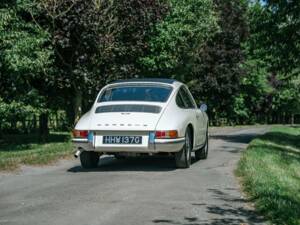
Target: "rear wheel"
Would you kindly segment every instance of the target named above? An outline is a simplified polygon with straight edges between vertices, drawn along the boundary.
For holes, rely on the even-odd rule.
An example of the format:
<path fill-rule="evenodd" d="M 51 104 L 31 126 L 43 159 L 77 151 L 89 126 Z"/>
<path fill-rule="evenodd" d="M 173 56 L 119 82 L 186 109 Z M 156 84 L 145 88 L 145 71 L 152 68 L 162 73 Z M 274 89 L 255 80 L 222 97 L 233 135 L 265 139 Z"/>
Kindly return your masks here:
<path fill-rule="evenodd" d="M 97 152 L 89 151 L 83 151 L 80 155 L 81 166 L 84 168 L 88 169 L 95 168 L 97 167 L 99 160 L 99 154 Z"/>
<path fill-rule="evenodd" d="M 208 137 L 208 133 L 206 133 L 206 138 L 205 145 L 200 149 L 196 151 L 195 152 L 195 156 L 196 160 L 205 159 L 207 158 L 208 154 L 209 144 Z"/>
<path fill-rule="evenodd" d="M 185 137 L 185 144 L 182 149 L 178 152 L 175 153 L 175 159 L 176 167 L 179 168 L 189 168 L 191 164 L 191 150 L 192 146 L 191 139 L 191 133 L 189 128 L 186 132 Z"/>

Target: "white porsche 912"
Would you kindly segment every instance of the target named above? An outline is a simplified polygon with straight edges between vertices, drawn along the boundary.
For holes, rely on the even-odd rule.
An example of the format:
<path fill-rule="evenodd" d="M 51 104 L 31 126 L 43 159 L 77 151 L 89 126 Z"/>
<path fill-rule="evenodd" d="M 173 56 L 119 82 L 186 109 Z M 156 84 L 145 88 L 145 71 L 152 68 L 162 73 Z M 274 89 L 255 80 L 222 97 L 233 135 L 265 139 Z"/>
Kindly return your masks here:
<path fill-rule="evenodd" d="M 73 132 L 73 140 L 75 151 L 75 158 L 80 157 L 81 164 L 83 168 L 90 168 L 97 167 L 100 154 L 113 154 L 117 159 L 132 153 L 141 154 L 168 153 L 174 155 L 177 168 L 188 168 L 191 163 L 191 154 L 194 150 L 196 159 L 206 159 L 208 154 L 208 117 L 206 113 L 207 107 L 204 103 L 198 108 L 193 98 L 186 85 L 175 80 L 169 79 L 133 79 L 129 80 L 117 81 L 107 85 L 100 91 L 95 102 L 90 111 L 83 115 L 77 123 Z"/>

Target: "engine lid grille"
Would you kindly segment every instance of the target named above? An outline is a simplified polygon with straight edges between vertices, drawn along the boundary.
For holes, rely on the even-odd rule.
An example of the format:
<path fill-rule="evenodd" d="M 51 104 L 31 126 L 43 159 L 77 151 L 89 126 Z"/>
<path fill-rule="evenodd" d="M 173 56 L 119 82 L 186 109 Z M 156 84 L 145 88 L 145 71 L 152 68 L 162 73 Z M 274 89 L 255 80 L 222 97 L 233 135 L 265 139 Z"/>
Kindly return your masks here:
<path fill-rule="evenodd" d="M 121 105 L 111 105 L 101 106 L 97 107 L 95 113 L 100 113 L 119 112 L 136 112 L 149 113 L 153 113 L 157 114 L 161 112 L 161 108 L 160 106 L 146 105 L 139 105 L 127 104 L 123 104 Z"/>

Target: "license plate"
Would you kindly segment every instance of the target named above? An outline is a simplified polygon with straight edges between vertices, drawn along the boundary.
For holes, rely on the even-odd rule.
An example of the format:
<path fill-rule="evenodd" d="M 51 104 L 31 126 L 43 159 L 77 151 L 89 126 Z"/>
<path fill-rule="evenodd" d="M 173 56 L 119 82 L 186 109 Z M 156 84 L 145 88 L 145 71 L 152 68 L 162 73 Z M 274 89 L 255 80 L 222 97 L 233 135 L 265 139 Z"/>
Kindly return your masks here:
<path fill-rule="evenodd" d="M 142 144 L 142 136 L 103 136 L 103 144 Z"/>

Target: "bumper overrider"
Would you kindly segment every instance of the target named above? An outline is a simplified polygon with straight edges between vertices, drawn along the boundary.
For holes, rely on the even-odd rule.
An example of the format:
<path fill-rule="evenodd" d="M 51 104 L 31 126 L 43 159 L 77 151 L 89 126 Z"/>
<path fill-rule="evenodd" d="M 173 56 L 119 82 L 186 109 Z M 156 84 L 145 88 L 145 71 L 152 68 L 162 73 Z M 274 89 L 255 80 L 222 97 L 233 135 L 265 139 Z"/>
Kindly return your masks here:
<path fill-rule="evenodd" d="M 168 153 L 176 152 L 180 151 L 184 145 L 185 141 L 185 137 L 179 137 L 181 138 L 167 139 L 157 139 L 149 140 L 147 145 L 139 146 L 141 145 L 128 145 L 118 144 L 107 146 L 104 145 L 95 147 L 95 143 L 87 138 L 73 138 L 72 140 L 74 147 L 75 152 L 82 151 L 91 151 L 111 153 L 118 152 L 124 152 L 145 153 L 149 153 L 170 152 Z"/>

